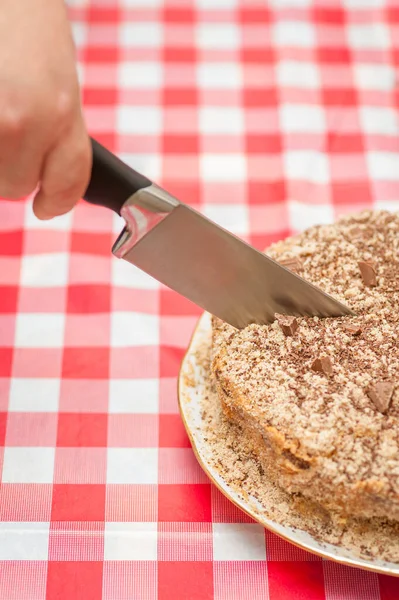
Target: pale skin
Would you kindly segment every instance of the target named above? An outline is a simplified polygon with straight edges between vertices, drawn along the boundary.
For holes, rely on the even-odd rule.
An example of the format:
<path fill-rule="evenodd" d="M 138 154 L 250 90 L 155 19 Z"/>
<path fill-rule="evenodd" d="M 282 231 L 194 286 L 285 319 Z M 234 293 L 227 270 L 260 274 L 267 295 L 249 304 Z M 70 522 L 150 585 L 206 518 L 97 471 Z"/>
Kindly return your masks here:
<path fill-rule="evenodd" d="M 33 207 L 35 215 L 41 219 L 50 219 L 68 212 L 84 194 L 89 180 L 91 168 L 91 147 L 82 112 L 76 65 L 75 50 L 67 15 L 64 0 L 1 0 L 0 13 L 0 198 L 17 199 L 35 192 Z"/>

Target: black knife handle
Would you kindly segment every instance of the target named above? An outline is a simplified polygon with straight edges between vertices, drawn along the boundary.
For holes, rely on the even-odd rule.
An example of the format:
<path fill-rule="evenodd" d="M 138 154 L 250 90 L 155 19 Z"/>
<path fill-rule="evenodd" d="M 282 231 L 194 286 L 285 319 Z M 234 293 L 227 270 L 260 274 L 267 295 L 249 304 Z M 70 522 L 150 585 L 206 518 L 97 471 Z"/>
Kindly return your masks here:
<path fill-rule="evenodd" d="M 110 209 L 119 214 L 123 205 L 130 196 L 139 190 L 152 185 L 151 181 L 131 168 L 94 139 L 91 138 L 93 157 L 92 169 L 90 182 L 84 195 L 84 199 L 89 203 L 102 206 Z"/>

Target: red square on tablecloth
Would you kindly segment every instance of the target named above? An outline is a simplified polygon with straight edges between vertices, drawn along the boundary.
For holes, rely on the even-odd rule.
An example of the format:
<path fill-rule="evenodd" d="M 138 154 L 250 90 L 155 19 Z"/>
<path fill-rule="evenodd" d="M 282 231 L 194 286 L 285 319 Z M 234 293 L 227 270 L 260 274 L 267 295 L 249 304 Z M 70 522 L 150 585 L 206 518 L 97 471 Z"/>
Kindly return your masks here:
<path fill-rule="evenodd" d="M 158 562 L 158 600 L 192 600 L 213 600 L 213 566 L 212 562 L 183 562 L 179 561 L 165 562 Z"/>
<path fill-rule="evenodd" d="M 0 241 L 1 255 L 6 256 L 19 256 L 22 254 L 23 234 L 23 230 L 18 231 L 0 232 Z"/>
<path fill-rule="evenodd" d="M 211 484 L 160 484 L 158 492 L 158 521 L 170 521 L 189 522 L 193 521 L 206 522 L 211 521 Z"/>
<path fill-rule="evenodd" d="M 270 561 L 268 564 L 268 574 L 269 592 L 270 600 L 325 600 L 323 569 L 323 565 L 321 561 L 303 561 L 298 569 L 296 562 L 284 561 Z"/>
<path fill-rule="evenodd" d="M 161 288 L 160 293 L 160 313 L 164 316 L 175 316 L 192 315 L 199 316 L 201 312 L 201 309 L 191 301 L 178 294 L 172 290 L 164 288 Z"/>
<path fill-rule="evenodd" d="M 13 358 L 13 348 L 0 348 L 0 376 L 7 377 L 11 376 L 11 370 Z"/>
<path fill-rule="evenodd" d="M 181 363 L 185 353 L 186 349 L 170 347 L 161 345 L 160 350 L 160 377 L 166 377 L 177 376 L 179 372 Z"/>
<path fill-rule="evenodd" d="M 101 484 L 54 484 L 52 503 L 52 521 L 103 521 L 105 513 L 105 502 L 106 486 Z"/>
<path fill-rule="evenodd" d="M 109 256 L 112 246 L 112 235 L 108 233 L 78 232 L 74 231 L 71 235 L 71 251 L 78 253 L 93 254 Z"/>
<path fill-rule="evenodd" d="M 6 425 L 7 421 L 7 413 L 5 412 L 0 412 L 0 446 L 4 446 L 5 442 Z"/>
<path fill-rule="evenodd" d="M 0 313 L 14 313 L 17 311 L 17 307 L 18 293 L 19 291 L 17 286 L 0 286 Z"/>
<path fill-rule="evenodd" d="M 102 596 L 103 563 L 99 561 L 95 562 L 83 562 L 73 561 L 71 562 L 49 561 L 48 566 L 46 600 L 100 600 Z"/>
<path fill-rule="evenodd" d="M 378 575 L 379 586 L 380 594 L 380 600 L 397 600 L 399 593 L 399 582 L 397 578 L 384 575 Z"/>
<path fill-rule="evenodd" d="M 57 442 L 57 447 L 107 447 L 107 430 L 108 418 L 107 414 L 86 413 L 60 413 L 58 421 Z"/>
<path fill-rule="evenodd" d="M 191 446 L 190 442 L 182 421 L 180 414 L 159 414 L 159 447 L 162 448 L 166 447 L 175 448 L 187 448 Z"/>
<path fill-rule="evenodd" d="M 90 285 L 76 285 L 78 284 L 69 286 L 68 290 L 67 305 L 67 313 L 87 313 L 91 314 L 96 313 L 107 313 L 110 311 L 111 303 L 111 287 L 107 285 L 96 284 Z"/>
<path fill-rule="evenodd" d="M 196 105 L 198 98 L 198 90 L 195 88 L 173 87 L 166 86 L 163 90 L 163 102 L 165 106 L 177 106 Z M 165 184 L 165 188 L 166 188 L 171 192 L 169 193 L 175 194 L 170 187 Z"/>
<path fill-rule="evenodd" d="M 109 348 L 78 347 L 80 348 L 64 348 L 62 368 L 62 373 L 63 377 L 76 379 L 81 378 L 89 379 L 93 378 L 97 379 L 108 378 L 109 374 L 109 358 L 110 352 Z"/>

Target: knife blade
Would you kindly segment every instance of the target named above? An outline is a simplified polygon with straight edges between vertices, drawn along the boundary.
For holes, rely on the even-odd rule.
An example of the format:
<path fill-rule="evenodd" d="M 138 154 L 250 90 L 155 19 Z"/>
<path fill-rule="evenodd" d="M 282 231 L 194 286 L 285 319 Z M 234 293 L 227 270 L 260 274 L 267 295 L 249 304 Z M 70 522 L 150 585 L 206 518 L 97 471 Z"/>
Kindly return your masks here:
<path fill-rule="evenodd" d="M 110 208 L 125 219 L 125 226 L 111 249 L 114 255 L 131 263 L 163 284 L 189 299 L 200 307 L 237 328 L 243 328 L 252 323 L 264 324 L 274 321 L 276 313 L 303 316 L 333 317 L 354 314 L 348 307 L 232 234 L 182 202 L 131 168 L 95 140 L 92 140 L 93 162 L 91 177 L 84 199 L 90 203 Z"/>

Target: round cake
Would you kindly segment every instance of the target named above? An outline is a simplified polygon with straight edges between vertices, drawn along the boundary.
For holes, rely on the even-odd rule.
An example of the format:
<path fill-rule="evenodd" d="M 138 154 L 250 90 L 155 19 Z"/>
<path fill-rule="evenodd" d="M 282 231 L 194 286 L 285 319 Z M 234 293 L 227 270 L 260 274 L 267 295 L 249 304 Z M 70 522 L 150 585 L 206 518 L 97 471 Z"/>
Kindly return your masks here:
<path fill-rule="evenodd" d="M 383 211 L 369 211 L 343 218 L 334 225 L 314 227 L 297 236 L 269 247 L 268 255 L 349 306 L 356 316 L 323 319 L 278 315 L 271 325 L 251 325 L 241 331 L 213 318 L 212 368 L 219 398 L 226 416 L 250 434 L 260 463 L 276 484 L 291 493 L 299 494 L 341 517 L 380 517 L 399 520 L 399 216 Z"/>

